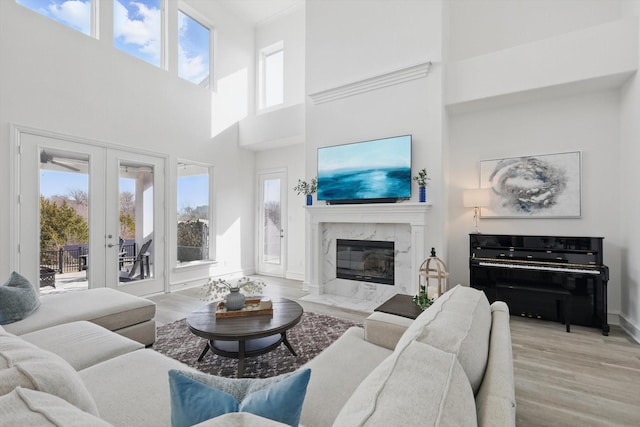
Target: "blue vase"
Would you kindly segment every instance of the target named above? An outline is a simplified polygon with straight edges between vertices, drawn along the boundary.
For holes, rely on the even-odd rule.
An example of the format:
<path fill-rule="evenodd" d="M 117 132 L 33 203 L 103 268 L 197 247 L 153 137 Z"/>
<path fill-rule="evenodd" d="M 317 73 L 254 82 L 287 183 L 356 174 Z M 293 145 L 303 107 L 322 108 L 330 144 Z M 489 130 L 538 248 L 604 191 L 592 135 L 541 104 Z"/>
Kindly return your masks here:
<path fill-rule="evenodd" d="M 419 202 L 422 203 L 426 202 L 426 187 L 419 187 Z"/>
<path fill-rule="evenodd" d="M 225 298 L 225 305 L 227 310 L 234 311 L 244 308 L 245 298 L 244 294 L 240 293 L 238 288 L 232 288 Z"/>
<path fill-rule="evenodd" d="M 311 206 L 312 205 L 313 197 L 310 193 L 309 195 L 306 195 L 306 204 L 307 206 Z"/>

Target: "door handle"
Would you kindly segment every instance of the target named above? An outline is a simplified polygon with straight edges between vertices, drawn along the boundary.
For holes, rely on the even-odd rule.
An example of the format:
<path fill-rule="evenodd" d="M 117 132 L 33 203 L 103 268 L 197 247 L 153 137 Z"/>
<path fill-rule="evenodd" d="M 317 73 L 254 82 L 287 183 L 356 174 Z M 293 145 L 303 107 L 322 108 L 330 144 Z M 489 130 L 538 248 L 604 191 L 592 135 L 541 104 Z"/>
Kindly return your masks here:
<path fill-rule="evenodd" d="M 111 248 L 112 247 L 117 246 L 111 243 L 110 243 L 106 245 L 108 246 L 107 247 Z"/>
<path fill-rule="evenodd" d="M 283 238 L 284 236 L 284 231 L 282 228 L 280 231 L 280 238 Z"/>

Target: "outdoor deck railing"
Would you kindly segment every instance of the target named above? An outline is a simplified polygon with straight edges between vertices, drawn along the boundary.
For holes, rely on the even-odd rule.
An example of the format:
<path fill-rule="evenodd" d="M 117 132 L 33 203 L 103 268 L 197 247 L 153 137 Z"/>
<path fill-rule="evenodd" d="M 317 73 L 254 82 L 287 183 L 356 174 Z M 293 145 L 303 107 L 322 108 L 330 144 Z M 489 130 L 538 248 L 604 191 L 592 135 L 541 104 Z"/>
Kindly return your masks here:
<path fill-rule="evenodd" d="M 56 270 L 57 273 L 63 273 L 81 271 L 85 265 L 81 258 L 88 255 L 88 248 L 83 246 L 79 246 L 75 248 L 61 248 L 58 250 L 49 250 L 41 251 L 40 260 L 40 267 L 47 267 Z M 124 245 L 123 249 L 126 253 L 127 257 L 136 257 L 136 243 L 131 243 L 133 244 Z"/>

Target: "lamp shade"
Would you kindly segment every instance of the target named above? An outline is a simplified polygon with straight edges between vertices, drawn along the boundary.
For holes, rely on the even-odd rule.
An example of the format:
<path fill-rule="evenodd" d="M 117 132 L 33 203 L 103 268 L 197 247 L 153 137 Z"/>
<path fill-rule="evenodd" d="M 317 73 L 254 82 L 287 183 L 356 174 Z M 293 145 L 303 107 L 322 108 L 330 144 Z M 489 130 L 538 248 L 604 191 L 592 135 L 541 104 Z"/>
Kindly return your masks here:
<path fill-rule="evenodd" d="M 485 207 L 489 206 L 490 202 L 490 190 L 485 188 L 481 189 L 468 189 L 463 191 L 463 207 Z"/>

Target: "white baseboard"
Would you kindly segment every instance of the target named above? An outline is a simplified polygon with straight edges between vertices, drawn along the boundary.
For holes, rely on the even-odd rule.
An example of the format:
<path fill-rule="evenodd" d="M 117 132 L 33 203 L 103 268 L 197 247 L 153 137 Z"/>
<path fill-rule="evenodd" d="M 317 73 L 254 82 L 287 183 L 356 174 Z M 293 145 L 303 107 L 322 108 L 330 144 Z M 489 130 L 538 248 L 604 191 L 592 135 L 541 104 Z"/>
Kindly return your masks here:
<path fill-rule="evenodd" d="M 623 314 L 619 314 L 619 323 L 623 330 L 633 338 L 636 342 L 640 344 L 640 328 L 627 319 Z"/>
<path fill-rule="evenodd" d="M 292 280 L 304 281 L 304 273 L 297 272 L 287 271 L 285 275 L 285 278 Z"/>

